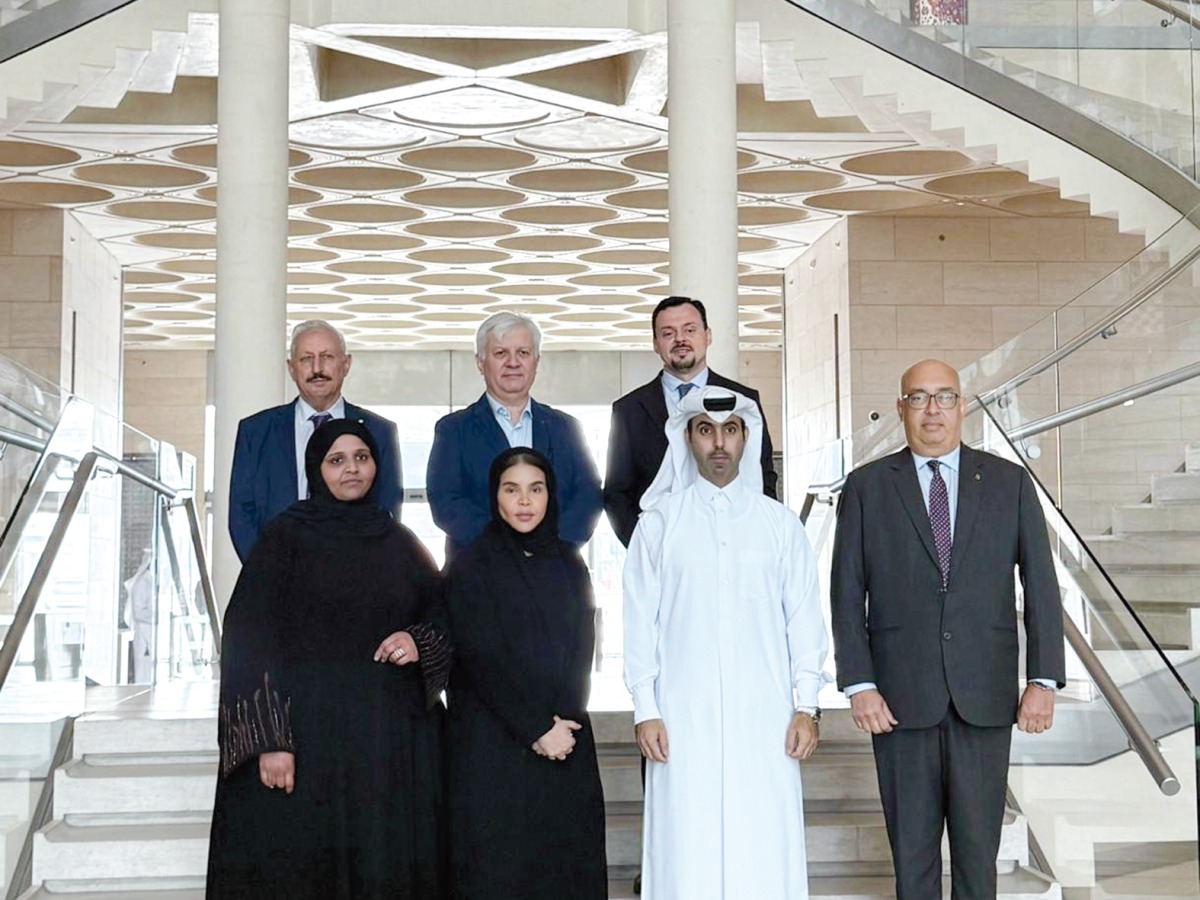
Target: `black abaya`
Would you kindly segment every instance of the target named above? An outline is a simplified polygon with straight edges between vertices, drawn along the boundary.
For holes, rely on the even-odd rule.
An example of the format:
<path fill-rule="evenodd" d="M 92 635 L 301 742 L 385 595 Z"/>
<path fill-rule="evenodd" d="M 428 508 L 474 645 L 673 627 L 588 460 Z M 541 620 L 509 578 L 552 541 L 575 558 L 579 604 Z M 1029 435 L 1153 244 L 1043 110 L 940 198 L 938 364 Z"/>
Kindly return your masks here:
<path fill-rule="evenodd" d="M 497 518 L 471 548 L 455 557 L 449 573 L 448 601 L 456 655 L 450 683 L 449 778 L 452 883 L 455 900 L 596 900 L 607 897 L 604 807 L 593 732 L 586 710 L 594 637 L 594 615 L 588 572 L 572 545 L 559 541 L 554 531 L 554 499 L 551 495 L 547 526 L 533 535 L 520 535 Z M 562 761 L 543 758 L 531 746 L 554 725 L 554 715 L 580 722 L 573 752 Z M 500 456 L 499 465 L 517 451 Z"/>
<path fill-rule="evenodd" d="M 441 689 L 449 659 L 436 568 L 414 536 L 400 525 L 336 507 L 328 496 L 322 502 L 306 501 L 269 523 L 243 569 L 226 615 L 222 662 L 220 741 L 222 756 L 210 844 L 207 895 L 210 900 L 288 898 L 343 900 L 398 898 L 434 900 L 443 896 L 443 805 L 441 767 L 442 706 L 426 699 Z M 295 755 L 295 792 L 289 795 L 261 784 L 257 755 L 281 749 Z M 374 651 L 389 634 L 406 629 L 416 640 L 421 662 L 402 666 L 373 662 Z"/>

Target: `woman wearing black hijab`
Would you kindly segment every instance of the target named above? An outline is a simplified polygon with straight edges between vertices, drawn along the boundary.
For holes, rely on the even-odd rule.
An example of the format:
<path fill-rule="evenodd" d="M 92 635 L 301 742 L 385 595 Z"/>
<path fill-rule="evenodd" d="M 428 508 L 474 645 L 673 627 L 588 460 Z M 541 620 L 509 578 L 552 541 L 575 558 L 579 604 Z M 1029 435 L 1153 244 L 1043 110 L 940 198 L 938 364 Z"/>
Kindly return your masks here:
<path fill-rule="evenodd" d="M 514 448 L 495 458 L 489 473 L 492 519 L 478 541 L 454 559 L 449 572 L 448 603 L 455 642 L 455 662 L 450 681 L 450 817 L 453 896 L 458 900 L 596 900 L 607 897 L 604 808 L 593 734 L 586 710 L 594 637 L 593 605 L 588 572 L 574 547 L 557 536 L 558 507 L 554 474 L 546 457 L 527 448 Z"/>
<path fill-rule="evenodd" d="M 268 523 L 241 573 L 225 617 L 219 721 L 220 768 L 210 845 L 207 898 L 362 900 L 369 898 L 440 899 L 443 889 L 443 804 L 440 766 L 441 692 L 450 665 L 440 587 L 434 564 L 414 536 L 373 501 L 376 447 L 367 427 L 345 419 L 324 423 L 309 440 L 304 461 L 311 494 Z"/>

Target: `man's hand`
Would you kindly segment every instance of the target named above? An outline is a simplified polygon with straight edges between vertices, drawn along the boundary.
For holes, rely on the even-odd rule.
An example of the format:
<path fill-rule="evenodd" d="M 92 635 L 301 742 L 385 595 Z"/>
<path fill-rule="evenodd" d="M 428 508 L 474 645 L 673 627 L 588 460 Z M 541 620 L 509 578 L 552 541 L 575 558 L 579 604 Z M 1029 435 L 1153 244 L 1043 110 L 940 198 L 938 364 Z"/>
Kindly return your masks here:
<path fill-rule="evenodd" d="M 659 718 L 647 720 L 637 724 L 635 729 L 636 739 L 643 756 L 655 762 L 668 763 L 668 737 L 664 721 Z"/>
<path fill-rule="evenodd" d="M 808 759 L 819 745 L 819 725 L 813 717 L 805 713 L 795 712 L 792 717 L 787 732 L 785 740 L 785 750 L 788 756 L 794 759 L 803 760 Z"/>
<path fill-rule="evenodd" d="M 1034 734 L 1046 731 L 1052 727 L 1055 698 L 1055 691 L 1032 684 L 1028 684 L 1023 692 L 1018 711 L 1017 726 L 1020 731 Z"/>
<path fill-rule="evenodd" d="M 898 723 L 892 714 L 887 704 L 878 690 L 868 689 L 855 694 L 850 698 L 853 720 L 860 730 L 874 734 L 890 733 Z"/>
<path fill-rule="evenodd" d="M 259 759 L 260 780 L 268 788 L 283 788 L 287 794 L 293 793 L 295 784 L 295 756 L 290 752 L 279 751 L 260 754 Z"/>

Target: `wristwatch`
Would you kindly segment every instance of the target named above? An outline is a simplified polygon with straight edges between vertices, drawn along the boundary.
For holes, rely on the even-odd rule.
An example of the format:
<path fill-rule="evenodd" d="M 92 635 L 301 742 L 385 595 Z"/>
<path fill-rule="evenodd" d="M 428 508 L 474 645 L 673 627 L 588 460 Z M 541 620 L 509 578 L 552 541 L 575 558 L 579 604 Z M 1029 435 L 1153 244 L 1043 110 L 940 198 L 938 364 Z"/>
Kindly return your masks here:
<path fill-rule="evenodd" d="M 811 718 L 814 722 L 819 724 L 821 717 L 821 709 L 818 707 L 798 707 L 795 711 Z"/>

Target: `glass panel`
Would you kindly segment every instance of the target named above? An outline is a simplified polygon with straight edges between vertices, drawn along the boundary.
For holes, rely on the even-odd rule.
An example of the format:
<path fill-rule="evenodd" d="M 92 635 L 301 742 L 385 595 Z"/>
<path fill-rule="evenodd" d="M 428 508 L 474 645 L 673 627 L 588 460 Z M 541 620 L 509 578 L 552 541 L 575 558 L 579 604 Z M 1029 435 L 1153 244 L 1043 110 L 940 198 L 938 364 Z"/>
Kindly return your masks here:
<path fill-rule="evenodd" d="M 884 0 L 856 0 L 861 5 L 933 43 L 962 55 L 962 70 L 950 63 L 949 77 L 959 79 L 966 86 L 999 73 L 1126 138 L 1194 177 L 1196 170 L 1195 64 L 1196 30 L 1187 19 L 1195 20 L 1196 4 L 1169 0 Z M 946 67 L 945 50 L 911 61 Z M 967 63 L 968 59 L 986 68 L 986 72 Z M 790 0 L 804 9 L 803 0 Z"/>

